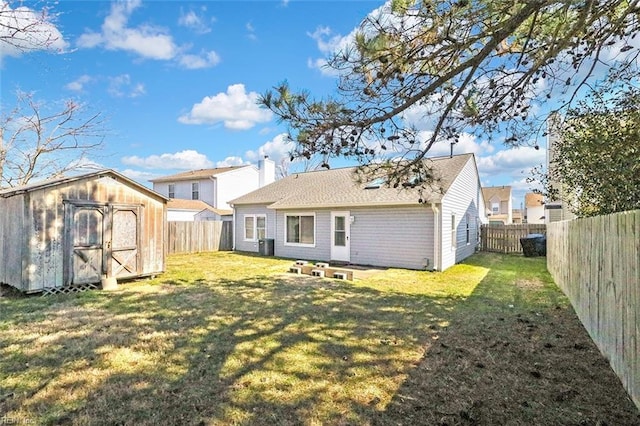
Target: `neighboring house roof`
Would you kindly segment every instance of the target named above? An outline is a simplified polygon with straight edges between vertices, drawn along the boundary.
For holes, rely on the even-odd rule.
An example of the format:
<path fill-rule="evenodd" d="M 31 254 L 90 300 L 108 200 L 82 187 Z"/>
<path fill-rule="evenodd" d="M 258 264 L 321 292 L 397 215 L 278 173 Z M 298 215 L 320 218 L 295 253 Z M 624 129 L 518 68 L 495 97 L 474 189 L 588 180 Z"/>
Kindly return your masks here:
<path fill-rule="evenodd" d="M 246 167 L 252 167 L 250 166 L 228 166 L 230 167 L 225 167 L 205 169 L 193 170 L 172 175 L 164 176 L 149 180 L 153 183 L 168 182 L 190 180 L 207 179 L 214 176 L 234 170 L 239 168 Z"/>
<path fill-rule="evenodd" d="M 424 160 L 433 167 L 435 175 L 440 179 L 435 188 L 423 190 L 421 195 L 417 189 L 402 189 L 394 188 L 384 185 L 370 189 L 366 189 L 369 182 L 358 184 L 355 178 L 356 167 L 353 167 L 293 174 L 271 184 L 229 202 L 234 205 L 251 204 L 267 204 L 271 208 L 285 209 L 306 208 L 356 206 L 387 205 L 406 205 L 419 204 L 420 197 L 427 202 L 439 202 L 450 186 L 468 161 L 473 158 L 473 154 L 464 154 L 451 157 L 443 157 Z"/>
<path fill-rule="evenodd" d="M 184 210 L 195 211 L 200 212 L 204 210 L 208 210 L 222 216 L 234 214 L 232 210 L 220 209 L 215 208 L 205 202 L 201 200 L 179 199 L 171 198 L 167 204 L 167 208 L 171 210 Z"/>
<path fill-rule="evenodd" d="M 496 197 L 502 200 L 508 200 L 511 196 L 511 186 L 498 186 L 494 187 L 483 187 L 482 190 L 483 195 L 486 202 L 489 202 L 492 198 Z"/>
<path fill-rule="evenodd" d="M 139 191 L 160 199 L 164 201 L 168 201 L 168 198 L 149 188 L 136 182 L 129 178 L 111 169 L 105 169 L 88 173 L 42 181 L 17 187 L 8 188 L 0 191 L 0 197 L 7 198 L 19 194 L 55 186 L 62 184 L 73 182 L 83 179 L 96 177 L 97 178 L 108 176 L 118 181 L 122 181 L 135 188 Z"/>
<path fill-rule="evenodd" d="M 530 193 L 526 193 L 525 196 L 525 206 L 528 207 L 533 207 L 540 206 L 544 204 L 543 200 L 543 196 L 542 194 Z"/>

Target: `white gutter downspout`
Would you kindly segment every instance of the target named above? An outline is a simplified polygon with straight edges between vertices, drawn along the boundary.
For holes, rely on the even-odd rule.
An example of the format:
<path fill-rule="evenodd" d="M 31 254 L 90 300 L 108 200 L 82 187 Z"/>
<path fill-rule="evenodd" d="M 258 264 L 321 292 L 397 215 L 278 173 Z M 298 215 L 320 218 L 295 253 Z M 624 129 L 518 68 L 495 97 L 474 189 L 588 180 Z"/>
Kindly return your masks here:
<path fill-rule="evenodd" d="M 234 207 L 234 205 L 230 204 L 231 207 L 233 211 L 232 220 L 232 233 L 233 237 L 232 242 L 232 251 L 235 251 L 236 247 L 235 248 L 236 232 L 236 211 Z"/>
<path fill-rule="evenodd" d="M 435 271 L 436 270 L 441 271 L 441 255 L 440 251 L 441 243 L 441 230 L 439 217 L 440 213 L 436 203 L 431 203 L 431 208 L 434 214 L 434 260 L 433 258 L 434 263 L 433 267 Z"/>

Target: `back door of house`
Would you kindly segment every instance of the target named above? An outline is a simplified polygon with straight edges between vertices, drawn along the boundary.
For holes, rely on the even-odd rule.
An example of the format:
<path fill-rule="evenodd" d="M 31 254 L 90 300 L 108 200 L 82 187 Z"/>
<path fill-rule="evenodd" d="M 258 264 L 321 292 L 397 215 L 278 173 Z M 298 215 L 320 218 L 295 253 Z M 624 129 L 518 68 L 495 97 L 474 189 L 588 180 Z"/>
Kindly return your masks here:
<path fill-rule="evenodd" d="M 331 260 L 337 261 L 350 262 L 350 213 L 347 211 L 335 211 L 331 213 Z"/>

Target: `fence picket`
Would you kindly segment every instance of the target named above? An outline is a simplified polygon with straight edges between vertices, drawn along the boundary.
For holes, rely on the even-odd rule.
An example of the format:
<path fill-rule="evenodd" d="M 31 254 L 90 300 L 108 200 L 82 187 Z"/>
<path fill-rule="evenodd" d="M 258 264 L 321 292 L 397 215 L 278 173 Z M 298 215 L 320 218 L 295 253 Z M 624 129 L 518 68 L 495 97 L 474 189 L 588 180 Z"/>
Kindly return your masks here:
<path fill-rule="evenodd" d="M 233 234 L 232 221 L 194 221 L 192 222 L 167 222 L 168 232 L 168 253 L 188 253 L 210 251 L 223 251 L 232 249 Z"/>
<path fill-rule="evenodd" d="M 602 216 L 551 223 L 548 227 L 547 252 L 547 267 L 557 284 L 568 297 L 581 321 L 600 350 L 610 361 L 611 366 L 621 380 L 636 405 L 640 408 L 640 210 Z"/>
<path fill-rule="evenodd" d="M 508 225 L 490 224 L 481 225 L 481 250 L 486 251 L 504 253 L 522 253 L 522 248 L 519 240 L 529 234 L 546 234 L 546 224 L 512 224 Z"/>

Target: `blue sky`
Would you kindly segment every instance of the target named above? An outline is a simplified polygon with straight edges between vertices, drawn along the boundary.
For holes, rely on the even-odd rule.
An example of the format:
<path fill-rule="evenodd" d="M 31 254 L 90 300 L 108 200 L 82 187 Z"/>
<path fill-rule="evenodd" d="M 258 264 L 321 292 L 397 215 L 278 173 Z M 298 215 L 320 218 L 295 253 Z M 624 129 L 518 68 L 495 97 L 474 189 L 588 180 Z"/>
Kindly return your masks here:
<path fill-rule="evenodd" d="M 293 89 L 305 89 L 318 96 L 331 94 L 337 79 L 322 67 L 325 58 L 340 45 L 367 15 L 385 3 L 381 1 L 133 1 L 124 2 L 96 1 L 24 2 L 23 6 L 39 11 L 47 4 L 51 23 L 46 29 L 56 37 L 48 50 L 23 53 L 4 48 L 0 52 L 2 109 L 11 107 L 17 89 L 34 93 L 37 99 L 50 104 L 70 97 L 107 118 L 105 148 L 86 160 L 122 172 L 147 186 L 148 179 L 189 169 L 254 163 L 264 154 L 277 161 L 292 148 L 283 140 L 284 125 L 278 124 L 269 111 L 260 109 L 255 104 L 256 97 L 286 79 Z M 474 152 L 477 157 L 483 185 L 512 185 L 514 189 L 514 208 L 520 207 L 524 193 L 530 186 L 525 182 L 529 168 L 545 162 L 545 150 L 528 147 L 513 149 L 465 136 L 455 148 L 455 153 Z M 435 148 L 433 155 L 447 155 L 450 148 L 448 144 Z M 349 164 L 337 162 L 334 167 Z"/>

